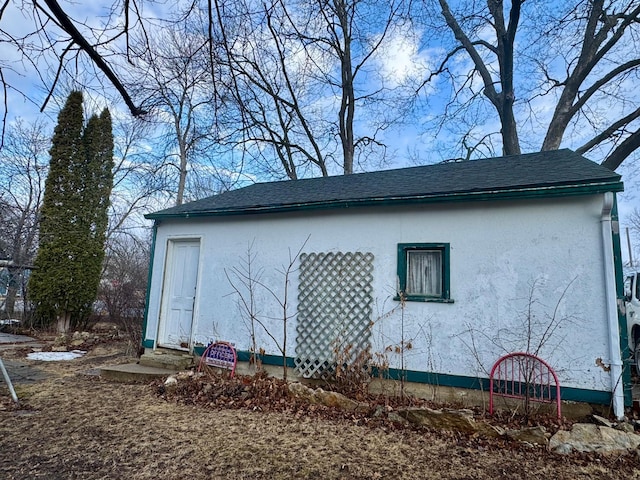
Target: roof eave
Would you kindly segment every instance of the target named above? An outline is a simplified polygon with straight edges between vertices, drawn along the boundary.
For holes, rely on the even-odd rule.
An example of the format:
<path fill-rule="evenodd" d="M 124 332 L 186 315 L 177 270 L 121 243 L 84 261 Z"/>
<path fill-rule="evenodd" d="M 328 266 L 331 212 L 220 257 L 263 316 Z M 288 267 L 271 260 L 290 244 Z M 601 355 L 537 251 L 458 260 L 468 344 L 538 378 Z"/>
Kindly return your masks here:
<path fill-rule="evenodd" d="M 588 195 L 610 192 L 620 192 L 624 189 L 622 181 L 604 180 L 600 182 L 544 186 L 521 187 L 510 189 L 502 189 L 404 196 L 373 197 L 356 199 L 324 201 L 277 205 L 259 205 L 247 207 L 168 213 L 157 212 L 144 215 L 146 219 L 155 220 L 177 218 L 187 218 L 242 215 L 288 212 L 304 210 L 335 209 L 367 206 L 424 204 L 473 201 L 482 201 L 501 200 Z"/>

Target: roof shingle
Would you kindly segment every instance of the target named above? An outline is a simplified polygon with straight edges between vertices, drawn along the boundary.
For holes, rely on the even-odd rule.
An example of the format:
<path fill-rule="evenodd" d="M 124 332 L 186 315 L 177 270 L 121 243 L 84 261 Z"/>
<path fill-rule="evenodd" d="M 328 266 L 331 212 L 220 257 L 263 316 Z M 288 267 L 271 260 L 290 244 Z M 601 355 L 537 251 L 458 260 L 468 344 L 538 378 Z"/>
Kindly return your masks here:
<path fill-rule="evenodd" d="M 334 208 L 357 204 L 449 201 L 458 200 L 483 194 L 504 198 L 509 191 L 519 197 L 525 192 L 544 191 L 549 194 L 567 194 L 570 189 L 589 187 L 589 193 L 600 191 L 619 191 L 623 189 L 619 175 L 570 150 L 565 149 L 553 151 L 405 168 L 349 175 L 263 183 L 256 184 L 150 214 L 146 218 L 208 216 L 293 210 L 303 208 Z"/>

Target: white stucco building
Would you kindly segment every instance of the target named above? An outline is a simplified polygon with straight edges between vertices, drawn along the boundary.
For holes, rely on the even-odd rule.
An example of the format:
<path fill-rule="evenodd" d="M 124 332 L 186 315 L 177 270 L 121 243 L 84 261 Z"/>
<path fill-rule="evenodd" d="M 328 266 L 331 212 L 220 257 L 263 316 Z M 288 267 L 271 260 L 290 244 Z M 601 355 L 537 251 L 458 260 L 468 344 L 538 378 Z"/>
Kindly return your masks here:
<path fill-rule="evenodd" d="M 614 195 L 623 189 L 620 176 L 568 150 L 557 151 L 342 176 L 258 184 L 148 215 L 156 223 L 143 343 L 146 349 L 166 348 L 199 352 L 211 339 L 235 343 L 241 359 L 247 359 L 252 348 L 264 351 L 263 363 L 282 364 L 282 352 L 301 376 L 317 376 L 333 364 L 337 351 L 350 357 L 364 350 L 370 354 L 372 363 L 387 365 L 390 376 L 404 372 L 408 380 L 464 388 L 485 388 L 490 367 L 501 355 L 516 351 L 535 353 L 554 367 L 560 380 L 563 399 L 614 404 L 620 413 L 629 377 L 623 369 L 624 318 L 615 305 L 621 294 L 621 271 Z"/>

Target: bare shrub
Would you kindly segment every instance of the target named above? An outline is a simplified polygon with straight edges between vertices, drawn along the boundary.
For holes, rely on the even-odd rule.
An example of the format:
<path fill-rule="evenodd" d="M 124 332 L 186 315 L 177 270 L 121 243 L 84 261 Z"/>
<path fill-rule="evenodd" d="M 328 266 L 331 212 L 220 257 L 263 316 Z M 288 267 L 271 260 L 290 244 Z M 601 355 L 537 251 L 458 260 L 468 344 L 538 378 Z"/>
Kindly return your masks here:
<path fill-rule="evenodd" d="M 344 345 L 336 341 L 336 345 L 333 350 L 334 360 L 333 365 L 327 368 L 322 376 L 332 390 L 353 398 L 361 400 L 367 398 L 369 390 L 369 383 L 371 380 L 371 361 L 372 357 L 369 349 L 357 350 L 355 346 L 351 344 Z"/>
<path fill-rule="evenodd" d="M 117 325 L 124 332 L 129 344 L 129 353 L 141 354 L 142 334 L 142 326 L 144 313 L 149 257 L 148 243 L 129 237 L 115 239 L 110 245 L 106 255 L 104 269 L 98 293 L 98 307 L 102 314 L 107 316 L 109 320 Z"/>

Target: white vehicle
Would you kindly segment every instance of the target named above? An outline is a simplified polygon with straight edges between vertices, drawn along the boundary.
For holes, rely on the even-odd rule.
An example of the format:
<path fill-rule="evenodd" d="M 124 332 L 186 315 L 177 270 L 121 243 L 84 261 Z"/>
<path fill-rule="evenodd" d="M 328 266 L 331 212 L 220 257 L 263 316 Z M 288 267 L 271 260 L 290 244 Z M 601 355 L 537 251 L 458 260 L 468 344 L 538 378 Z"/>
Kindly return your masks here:
<path fill-rule="evenodd" d="M 640 375 L 640 271 L 625 271 L 624 288 L 624 296 L 626 312 L 628 341 L 630 350 L 634 355 L 636 371 Z"/>

